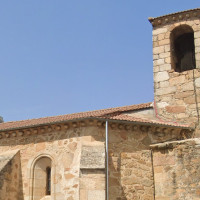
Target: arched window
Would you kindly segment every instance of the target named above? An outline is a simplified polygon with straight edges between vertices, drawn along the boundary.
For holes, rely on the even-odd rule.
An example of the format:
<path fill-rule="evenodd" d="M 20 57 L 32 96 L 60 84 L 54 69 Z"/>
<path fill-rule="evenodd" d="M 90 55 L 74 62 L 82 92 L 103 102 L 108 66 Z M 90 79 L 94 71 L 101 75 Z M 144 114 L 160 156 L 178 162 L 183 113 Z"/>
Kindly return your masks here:
<path fill-rule="evenodd" d="M 33 200 L 40 200 L 46 196 L 50 196 L 51 194 L 51 188 L 52 182 L 51 184 L 52 177 L 51 179 L 52 174 L 51 171 L 52 173 L 51 167 L 52 169 L 52 162 L 50 158 L 48 157 L 40 157 L 35 163 L 33 169 Z"/>
<path fill-rule="evenodd" d="M 197 68 L 196 67 L 195 55 L 194 36 L 194 32 L 192 28 L 190 26 L 186 25 L 180 25 L 173 30 L 171 34 L 171 57 L 172 65 L 173 69 L 177 72 L 181 72 L 189 70 Z"/>

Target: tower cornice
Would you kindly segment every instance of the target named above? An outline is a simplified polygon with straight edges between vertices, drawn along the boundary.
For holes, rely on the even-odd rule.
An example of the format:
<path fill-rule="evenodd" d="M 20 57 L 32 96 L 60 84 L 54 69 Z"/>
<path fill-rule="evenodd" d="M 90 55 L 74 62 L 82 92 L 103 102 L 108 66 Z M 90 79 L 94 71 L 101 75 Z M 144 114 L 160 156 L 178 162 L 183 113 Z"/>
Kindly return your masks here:
<path fill-rule="evenodd" d="M 179 12 L 173 13 L 166 15 L 153 18 L 155 17 L 149 17 L 148 19 L 152 25 L 153 27 L 162 26 L 166 24 L 177 22 L 179 22 L 183 20 L 187 20 L 191 18 L 199 18 L 200 16 L 200 8 L 195 8 L 197 9 L 192 9 Z"/>

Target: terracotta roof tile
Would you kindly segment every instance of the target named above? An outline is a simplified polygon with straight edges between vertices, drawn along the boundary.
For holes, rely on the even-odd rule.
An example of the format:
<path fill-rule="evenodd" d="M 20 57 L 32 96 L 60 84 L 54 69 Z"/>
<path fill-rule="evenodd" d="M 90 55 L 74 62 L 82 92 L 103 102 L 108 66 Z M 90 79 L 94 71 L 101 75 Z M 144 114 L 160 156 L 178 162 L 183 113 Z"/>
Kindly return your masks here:
<path fill-rule="evenodd" d="M 175 122 L 162 121 L 156 118 L 149 119 L 141 117 L 134 117 L 127 114 L 125 114 L 129 111 L 135 111 L 148 108 L 153 108 L 151 101 L 150 103 L 139 104 L 135 105 L 126 106 L 113 108 L 104 109 L 92 111 L 84 112 L 69 114 L 57 116 L 47 117 L 35 119 L 25 120 L 19 121 L 15 121 L 0 123 L 0 131 L 12 130 L 17 129 L 32 127 L 43 125 L 66 122 L 72 120 L 78 120 L 90 118 L 94 118 L 103 119 L 132 122 L 148 124 L 153 124 L 158 125 L 169 126 L 187 128 L 191 128 L 187 125 L 181 124 L 179 124 Z"/>
<path fill-rule="evenodd" d="M 15 129 L 37 126 L 47 124 L 63 122 L 72 120 L 88 118 L 92 117 L 101 118 L 105 118 L 103 117 L 110 114 L 114 114 L 120 112 L 132 111 L 142 109 L 148 108 L 152 107 L 151 103 L 152 102 L 148 103 L 134 105 L 119 107 L 104 109 L 92 111 L 76 113 L 63 115 L 57 116 L 48 117 L 33 119 L 17 121 L 15 121 L 0 123 L 0 131 Z"/>
<path fill-rule="evenodd" d="M 159 125 L 168 126 L 177 127 L 188 128 L 192 128 L 187 124 L 180 124 L 176 122 L 162 121 L 158 119 L 152 119 L 133 117 L 126 114 L 118 114 L 120 115 L 113 116 L 108 117 L 109 119 L 125 121 L 141 123 L 150 124 Z"/>

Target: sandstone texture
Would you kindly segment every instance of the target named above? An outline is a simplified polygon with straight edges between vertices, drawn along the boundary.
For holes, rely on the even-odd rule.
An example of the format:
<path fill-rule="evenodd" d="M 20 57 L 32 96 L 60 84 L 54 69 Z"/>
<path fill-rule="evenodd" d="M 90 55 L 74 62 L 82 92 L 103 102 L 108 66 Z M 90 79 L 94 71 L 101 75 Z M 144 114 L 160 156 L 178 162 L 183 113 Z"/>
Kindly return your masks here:
<path fill-rule="evenodd" d="M 58 129 L 58 125 L 44 128 L 25 130 L 24 131 L 30 134 L 15 137 L 15 135 L 9 138 L 2 138 L 0 141 L 0 152 L 5 152 L 5 155 L 10 155 L 12 151 L 16 152 L 10 157 L 3 156 L 0 163 L 2 167 L 1 170 L 3 177 L 8 176 L 8 178 L 1 178 L 0 197 L 4 198 L 7 190 L 11 190 L 13 195 L 11 199 L 24 200 L 38 200 L 51 198 L 58 200 L 68 199 L 69 200 L 90 200 L 94 199 L 101 200 L 105 200 L 106 192 L 106 178 L 105 127 L 103 123 L 100 127 L 98 121 L 94 121 L 93 125 L 87 124 L 87 120 L 84 127 L 80 126 L 74 127 L 70 124 L 68 129 L 65 129 L 65 125 L 60 124 Z M 163 142 L 170 140 L 182 140 L 181 128 L 159 128 L 156 126 L 132 125 L 124 123 L 111 123 L 108 127 L 109 136 L 108 140 L 109 172 L 109 186 L 108 191 L 110 200 L 123 199 L 131 200 L 134 199 L 154 199 L 154 184 L 153 179 L 152 156 L 149 144 Z M 46 167 L 51 167 L 51 196 L 45 195 L 45 183 L 46 179 L 44 174 Z M 19 129 L 20 134 L 23 131 Z M 6 171 L 2 170 L 4 167 Z"/>
<path fill-rule="evenodd" d="M 200 197 L 200 190 L 199 185 L 200 175 L 199 171 L 200 167 L 200 139 L 193 139 L 191 140 L 186 140 L 179 142 L 181 143 L 176 142 L 166 143 L 164 148 L 159 145 L 154 145 L 153 150 L 153 160 L 155 184 L 155 199 L 158 200 L 166 199 L 167 200 L 180 200 L 184 199 L 198 200 Z"/>
<path fill-rule="evenodd" d="M 89 112 L 45 118 L 3 123 L 0 118 L 0 200 L 200 200 L 200 194 L 200 87 L 200 8 L 188 11 L 149 19 L 153 26 L 154 99 L 154 103 L 141 104 Z M 189 25 L 194 34 L 196 68 L 178 72 L 174 66 L 174 55 L 171 38 L 172 31 L 177 27 L 184 27 Z"/>
<path fill-rule="evenodd" d="M 192 17 L 189 19 L 184 18 L 181 20 L 176 22 L 172 21 L 154 28 L 153 33 L 153 51 L 154 73 L 154 93 L 158 114 L 165 119 L 190 123 L 194 125 L 197 121 L 199 116 L 200 104 L 200 62 L 199 64 L 200 57 L 199 46 L 200 34 L 199 36 L 200 28 L 200 20 L 195 17 L 193 19 Z M 172 57 L 171 34 L 174 29 L 178 27 L 183 25 L 187 25 L 194 30 L 195 56 L 196 62 L 196 69 L 180 72 L 175 72 L 172 61 Z M 159 106 L 164 103 L 171 106 L 165 106 L 167 107 Z"/>

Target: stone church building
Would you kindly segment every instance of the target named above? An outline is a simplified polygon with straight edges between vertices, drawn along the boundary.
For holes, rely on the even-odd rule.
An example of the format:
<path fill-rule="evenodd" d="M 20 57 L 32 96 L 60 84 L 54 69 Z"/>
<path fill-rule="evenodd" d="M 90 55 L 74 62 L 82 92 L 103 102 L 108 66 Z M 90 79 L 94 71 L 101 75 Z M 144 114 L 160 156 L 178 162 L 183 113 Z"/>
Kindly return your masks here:
<path fill-rule="evenodd" d="M 153 64 L 154 86 L 154 102 L 100 110 L 50 117 L 35 119 L 0 123 L 0 200 L 136 200 L 200 200 L 200 194 L 200 61 L 200 8 L 148 19 L 153 26 Z"/>

